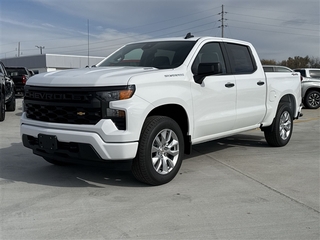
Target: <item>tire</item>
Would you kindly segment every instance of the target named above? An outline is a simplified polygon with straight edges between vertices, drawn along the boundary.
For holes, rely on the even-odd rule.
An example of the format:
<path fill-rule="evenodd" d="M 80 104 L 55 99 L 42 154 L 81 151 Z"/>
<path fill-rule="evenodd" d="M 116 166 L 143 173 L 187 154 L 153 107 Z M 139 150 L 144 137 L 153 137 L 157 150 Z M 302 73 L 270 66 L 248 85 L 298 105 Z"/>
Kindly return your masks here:
<path fill-rule="evenodd" d="M 292 111 L 288 105 L 284 104 L 279 106 L 277 113 L 271 126 L 268 127 L 264 129 L 264 132 L 265 138 L 267 142 L 270 146 L 279 147 L 285 146 L 289 141 L 291 137 L 293 129 L 293 122 Z"/>
<path fill-rule="evenodd" d="M 1 91 L 0 96 L 0 122 L 4 121 L 5 117 L 5 97 L 3 93 Z"/>
<path fill-rule="evenodd" d="M 182 131 L 177 123 L 173 119 L 162 116 L 153 116 L 147 118 L 142 129 L 137 155 L 132 164 L 132 172 L 135 178 L 140 181 L 155 186 L 164 184 L 170 182 L 177 174 L 181 166 L 184 149 L 184 143 Z"/>
<path fill-rule="evenodd" d="M 6 104 L 6 110 L 9 111 L 15 111 L 16 107 L 16 101 L 15 94 L 12 94 L 11 100 L 7 103 Z"/>
<path fill-rule="evenodd" d="M 320 92 L 318 91 L 313 90 L 309 92 L 308 91 L 306 95 L 305 96 L 304 100 L 304 104 L 306 108 L 311 109 L 316 109 L 320 107 Z"/>
<path fill-rule="evenodd" d="M 71 164 L 69 163 L 60 161 L 50 158 L 44 157 L 45 160 L 50 163 L 54 165 L 61 166 L 67 166 Z"/>

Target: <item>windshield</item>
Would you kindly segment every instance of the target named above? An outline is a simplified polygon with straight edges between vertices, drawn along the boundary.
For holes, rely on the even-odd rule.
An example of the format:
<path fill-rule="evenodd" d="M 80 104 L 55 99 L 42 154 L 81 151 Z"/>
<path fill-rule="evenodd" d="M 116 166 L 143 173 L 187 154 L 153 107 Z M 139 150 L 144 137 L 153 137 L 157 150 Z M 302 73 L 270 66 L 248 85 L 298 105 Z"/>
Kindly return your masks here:
<path fill-rule="evenodd" d="M 187 56 L 194 45 L 196 41 L 163 41 L 159 42 L 148 42 L 131 44 L 127 45 L 120 49 L 97 65 L 97 67 L 108 66 L 130 66 L 149 67 L 153 67 L 163 69 L 175 68 L 181 65 L 184 61 Z"/>

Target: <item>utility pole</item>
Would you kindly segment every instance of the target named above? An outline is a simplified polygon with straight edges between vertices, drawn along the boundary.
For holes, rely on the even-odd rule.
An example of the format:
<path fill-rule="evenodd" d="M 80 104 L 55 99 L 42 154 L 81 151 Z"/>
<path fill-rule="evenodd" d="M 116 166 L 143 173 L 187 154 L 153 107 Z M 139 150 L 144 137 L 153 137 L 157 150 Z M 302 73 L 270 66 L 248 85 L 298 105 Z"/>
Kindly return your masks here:
<path fill-rule="evenodd" d="M 42 56 L 42 49 L 46 48 L 43 46 L 34 46 L 40 49 L 40 53 Z"/>
<path fill-rule="evenodd" d="M 18 57 L 20 57 L 20 42 L 18 42 Z"/>
<path fill-rule="evenodd" d="M 89 60 L 90 59 L 89 55 L 90 57 L 89 52 L 89 19 L 87 19 L 87 25 L 88 39 L 88 67 L 90 67 Z"/>
<path fill-rule="evenodd" d="M 225 22 L 223 21 L 228 20 L 224 18 L 224 14 L 228 13 L 224 11 L 224 5 L 222 5 L 222 12 L 218 14 L 221 15 L 221 19 L 219 20 L 221 23 L 222 24 L 218 27 L 221 28 L 221 36 L 223 39 L 224 35 L 224 27 L 226 27 L 228 26 L 223 23 Z"/>

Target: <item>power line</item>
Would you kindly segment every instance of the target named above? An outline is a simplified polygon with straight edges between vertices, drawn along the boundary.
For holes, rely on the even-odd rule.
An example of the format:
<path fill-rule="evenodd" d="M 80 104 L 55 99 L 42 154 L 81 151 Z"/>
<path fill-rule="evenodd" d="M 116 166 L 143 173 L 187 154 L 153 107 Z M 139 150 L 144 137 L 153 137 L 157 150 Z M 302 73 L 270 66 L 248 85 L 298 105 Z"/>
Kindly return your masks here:
<path fill-rule="evenodd" d="M 295 16 L 297 16 L 302 13 L 301 12 L 297 12 L 283 11 L 278 11 L 274 9 L 274 7 L 270 10 L 258 8 L 246 7 L 248 6 L 244 7 L 239 6 L 231 5 L 228 7 L 236 9 L 238 8 L 247 10 L 262 11 L 271 12 L 273 16 L 275 12 L 276 13 L 291 14 L 293 14 Z M 318 16 L 318 14 L 310 14 L 309 12 L 309 16 L 311 15 Z M 241 15 L 240 13 L 239 15 Z"/>
<path fill-rule="evenodd" d="M 144 39 L 139 37 L 147 34 L 153 37 L 158 37 L 169 36 L 181 32 L 185 31 L 194 30 L 193 33 L 205 32 L 217 28 L 221 28 L 221 36 L 224 37 L 225 33 L 224 34 L 225 27 L 229 26 L 225 24 L 226 20 L 236 21 L 239 23 L 248 23 L 269 26 L 280 27 L 282 26 L 254 22 L 250 22 L 233 19 L 226 19 L 225 14 L 229 14 L 237 16 L 242 16 L 278 21 L 279 23 L 279 19 L 270 18 L 266 17 L 261 17 L 224 11 L 224 5 L 222 5 L 222 10 L 220 13 L 203 17 L 203 15 L 193 20 L 186 21 L 182 23 L 172 25 L 164 27 L 153 28 L 153 30 L 130 34 L 126 36 L 121 37 L 110 40 L 102 40 L 90 42 L 90 52 L 100 51 L 102 50 L 114 48 L 115 46 L 119 46 L 119 41 L 128 39 L 129 38 L 135 38 Z M 67 51 L 62 50 L 67 53 L 70 52 L 85 52 L 85 46 L 88 45 L 88 56 L 89 54 L 89 39 L 90 35 L 88 30 L 88 42 L 75 45 L 66 45 L 59 47 L 50 47 L 50 46 L 45 49 L 49 50 L 68 49 Z M 143 28 L 143 27 L 162 23 L 179 19 L 206 12 L 220 7 L 214 7 L 216 8 L 207 9 L 203 11 L 196 12 L 189 14 L 173 18 L 128 28 L 121 30 L 136 29 Z M 233 26 L 233 28 L 240 28 L 247 29 L 255 31 L 263 31 L 260 29 L 258 29 Z M 194 27 L 194 23 L 205 20 L 211 20 L 206 23 L 202 23 Z M 280 32 L 286 34 L 291 34 L 304 36 L 306 35 L 301 33 L 302 32 L 292 33 Z M 51 41 L 59 39 L 71 39 L 76 37 L 69 37 L 67 38 L 62 38 L 50 39 L 46 41 Z M 213 18 L 218 15 L 221 16 L 220 20 L 213 20 Z M 299 28 L 287 27 L 285 28 L 289 28 L 301 30 L 308 30 Z M 219 22 L 221 23 L 219 27 L 213 27 Z M 102 48 L 99 44 L 106 44 L 107 46 Z M 24 49 L 24 52 L 28 51 L 32 51 L 34 49 Z M 276 32 L 272 31 L 264 29 L 263 32 Z M 210 28 L 202 28 L 209 25 L 214 26 Z M 118 42 L 115 44 L 108 44 L 111 42 Z M 180 30 L 171 31 L 175 28 L 177 28 Z M 72 51 L 71 48 L 79 48 Z M 312 31 L 317 32 L 316 30 L 310 30 L 308 31 Z M 22 41 L 25 42 L 31 42 L 29 41 Z M 120 31 L 119 34 L 123 34 Z M 148 38 L 148 35 L 144 38 Z M 5 53 L 13 52 L 9 51 Z"/>
<path fill-rule="evenodd" d="M 194 12 L 183 15 L 177 17 L 171 18 L 165 20 L 152 22 L 150 23 L 137 26 L 131 26 L 127 28 L 121 29 L 122 31 L 135 29 L 139 28 L 143 28 L 147 26 L 164 23 L 165 22 L 171 22 L 178 19 L 187 18 L 185 17 L 190 18 L 190 16 L 200 14 L 206 12 L 210 12 L 215 9 L 220 8 L 218 7 L 213 7 L 215 8 L 210 8 L 202 11 Z M 42 39 L 38 39 L 38 40 L 43 42 L 48 41 L 54 41 L 62 39 L 71 39 L 75 37 L 64 37 L 62 38 L 58 38 Z M 5 44 L 0 44 L 0 46 L 4 45 L 13 44 L 11 43 L 3 43 Z M 32 42 L 35 40 L 29 40 L 27 41 L 20 41 L 23 42 Z M 194 21 L 198 21 L 205 18 L 209 18 L 208 17 L 204 17 Z M 213 15 L 208 16 L 211 17 L 215 15 Z M 86 36 L 86 33 L 82 33 L 85 34 Z M 65 28 L 64 30 L 66 30 Z M 68 45 L 67 47 L 69 47 Z"/>
<path fill-rule="evenodd" d="M 178 24 L 168 27 L 157 29 L 150 31 L 132 35 L 130 36 L 135 37 L 141 35 L 145 35 L 156 32 L 163 31 L 174 28 L 179 27 L 190 24 L 191 23 L 195 23 L 195 22 L 214 17 L 216 15 L 212 15 L 212 16 L 205 17 L 184 23 Z M 91 46 L 94 45 L 101 43 L 105 43 L 111 41 L 118 41 L 123 40 L 128 38 L 128 36 L 124 37 L 123 37 L 110 40 L 104 40 L 93 42 L 92 41 Z M 47 50 L 61 49 L 63 48 L 78 47 L 83 47 L 87 45 L 87 43 L 83 43 L 83 44 L 72 45 L 64 46 L 56 48 L 57 47 L 47 48 Z M 185 28 L 185 30 L 179 30 L 179 31 L 183 31 L 191 29 L 196 28 L 210 24 L 212 24 L 212 22 L 210 22 L 206 24 L 202 24 L 192 27 Z M 160 37 L 164 35 L 162 34 L 163 35 L 153 36 L 154 37 Z M 93 47 L 90 48 L 91 50 L 95 49 L 94 47 L 92 48 Z M 172 34 L 173 33 L 170 33 L 168 34 Z M 178 31 L 175 31 L 174 33 Z M 167 34 L 165 34 L 165 35 L 169 35 Z"/>
<path fill-rule="evenodd" d="M 292 32 L 288 33 L 290 32 L 277 31 L 273 31 L 262 29 L 258 29 L 250 28 L 235 26 L 230 25 L 227 27 L 232 28 L 238 28 L 250 30 L 257 31 L 267 32 L 278 33 L 290 35 L 304 36 L 315 37 L 319 38 L 319 36 L 317 35 L 313 35 L 303 34 Z"/>
<path fill-rule="evenodd" d="M 268 24 L 253 22 L 245 21 L 237 20 L 230 18 L 227 20 L 238 22 L 253 24 L 257 25 L 272 26 L 276 27 L 280 27 L 282 26 L 276 25 Z M 293 29 L 298 30 L 309 31 L 317 33 L 319 33 L 319 31 L 318 30 L 314 30 L 303 28 L 289 27 L 287 26 L 284 28 L 289 29 Z"/>
<path fill-rule="evenodd" d="M 287 22 L 289 20 L 285 19 L 278 19 L 265 17 L 250 15 L 246 14 L 242 14 L 231 12 L 229 12 L 230 14 L 235 15 L 243 16 L 247 17 L 256 18 L 270 20 L 281 21 Z M 320 24 L 316 23 L 304 23 L 306 24 L 319 26 Z"/>

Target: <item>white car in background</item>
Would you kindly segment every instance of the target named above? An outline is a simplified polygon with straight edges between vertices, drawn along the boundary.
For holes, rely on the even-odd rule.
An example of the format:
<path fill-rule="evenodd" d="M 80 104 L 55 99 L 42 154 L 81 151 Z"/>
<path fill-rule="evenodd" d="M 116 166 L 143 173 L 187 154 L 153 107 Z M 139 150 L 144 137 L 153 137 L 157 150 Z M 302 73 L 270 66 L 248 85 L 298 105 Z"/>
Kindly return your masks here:
<path fill-rule="evenodd" d="M 301 81 L 302 92 L 301 90 L 302 96 L 302 101 L 305 107 L 311 109 L 316 109 L 320 107 L 320 69 L 312 68 L 303 68 L 299 69 L 294 69 L 295 72 L 300 72 L 302 83 Z"/>
<path fill-rule="evenodd" d="M 274 65 L 263 65 L 263 68 L 265 72 L 293 72 L 293 70 L 289 68 L 284 66 Z"/>

